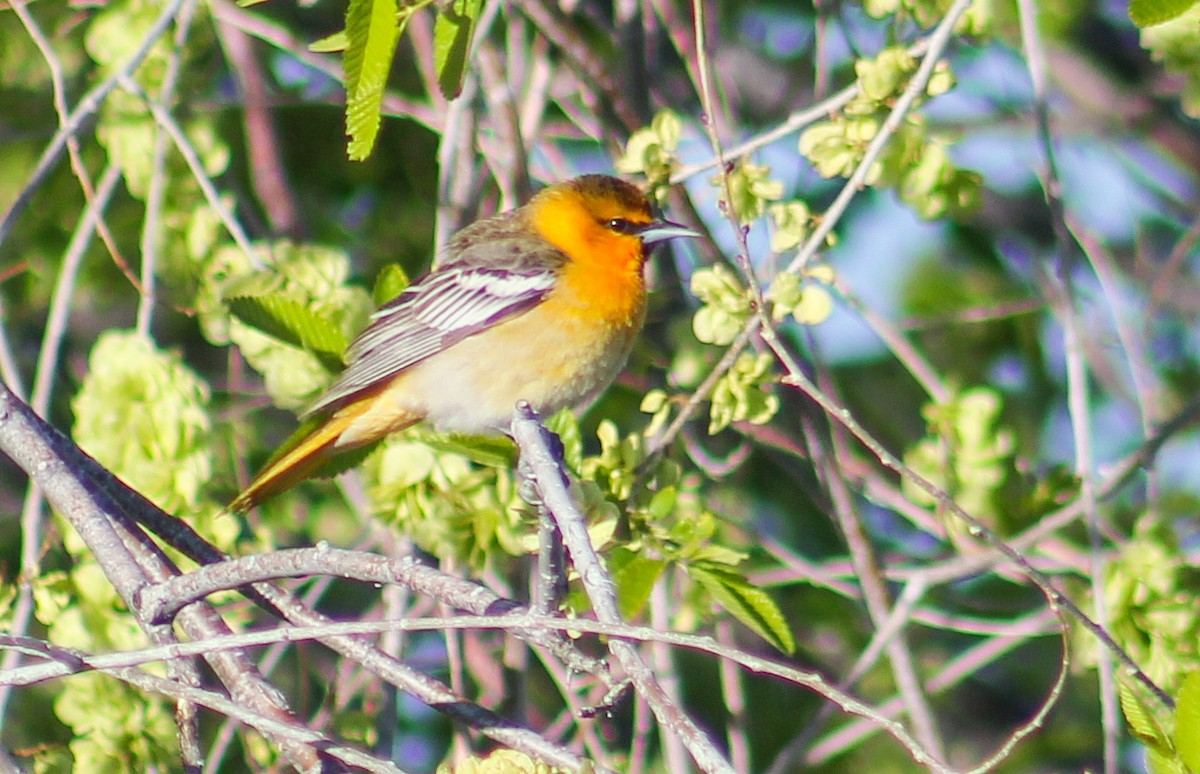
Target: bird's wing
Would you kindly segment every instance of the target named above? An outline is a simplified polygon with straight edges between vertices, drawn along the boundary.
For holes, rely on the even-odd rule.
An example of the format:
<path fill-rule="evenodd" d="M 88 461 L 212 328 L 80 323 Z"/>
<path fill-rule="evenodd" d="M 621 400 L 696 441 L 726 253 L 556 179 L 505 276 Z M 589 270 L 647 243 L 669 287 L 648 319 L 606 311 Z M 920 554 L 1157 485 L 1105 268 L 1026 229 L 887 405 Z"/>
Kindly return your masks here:
<path fill-rule="evenodd" d="M 383 383 L 391 377 L 463 339 L 488 328 L 501 320 L 529 309 L 539 303 L 555 284 L 554 261 L 540 260 L 526 254 L 524 260 L 494 261 L 488 266 L 478 266 L 468 255 L 449 263 L 414 283 L 372 315 L 372 321 L 350 346 L 347 357 L 348 367 L 305 414 L 311 415 L 337 406 L 353 396 Z M 493 243 L 492 249 L 504 247 Z"/>

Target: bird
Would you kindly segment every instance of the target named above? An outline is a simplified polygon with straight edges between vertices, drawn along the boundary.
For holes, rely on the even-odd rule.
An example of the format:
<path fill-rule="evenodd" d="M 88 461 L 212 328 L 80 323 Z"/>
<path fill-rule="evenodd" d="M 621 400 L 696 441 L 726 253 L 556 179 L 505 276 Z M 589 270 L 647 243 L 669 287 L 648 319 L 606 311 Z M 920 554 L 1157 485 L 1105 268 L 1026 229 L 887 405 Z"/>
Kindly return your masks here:
<path fill-rule="evenodd" d="M 588 174 L 548 186 L 518 208 L 474 222 L 453 235 L 436 266 L 374 312 L 367 327 L 349 344 L 344 371 L 301 417 L 306 432 L 297 432 L 227 507 L 231 512 L 246 512 L 352 453 L 422 421 L 441 431 L 480 435 L 505 433 L 520 399 L 542 414 L 590 404 L 613 381 L 625 363 L 646 316 L 646 287 L 642 269 L 652 246 L 663 241 L 700 236 L 683 225 L 655 217 L 649 198 L 637 186 L 610 175 Z"/>

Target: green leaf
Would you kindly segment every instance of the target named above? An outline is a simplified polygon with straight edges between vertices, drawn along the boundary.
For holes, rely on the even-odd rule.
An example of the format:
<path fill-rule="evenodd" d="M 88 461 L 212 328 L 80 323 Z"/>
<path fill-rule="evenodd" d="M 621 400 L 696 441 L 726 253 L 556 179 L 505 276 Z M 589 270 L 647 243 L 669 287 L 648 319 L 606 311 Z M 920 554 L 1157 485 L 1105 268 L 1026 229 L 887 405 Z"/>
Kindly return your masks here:
<path fill-rule="evenodd" d="M 1174 739 L 1177 752 L 1184 765 L 1192 772 L 1200 772 L 1200 670 L 1193 670 L 1186 677 L 1179 692 L 1177 699 Z"/>
<path fill-rule="evenodd" d="M 926 94 L 931 97 L 938 96 L 947 92 L 954 87 L 956 82 L 954 74 L 945 59 L 937 63 L 926 86 Z"/>
<path fill-rule="evenodd" d="M 807 206 L 803 201 L 793 201 L 784 203 L 777 203 L 770 205 L 769 210 L 775 223 L 775 229 L 771 239 L 771 251 L 780 253 L 798 246 L 808 236 L 808 231 L 812 218 Z"/>
<path fill-rule="evenodd" d="M 372 299 L 377 308 L 399 296 L 402 291 L 407 288 L 410 283 L 410 279 L 407 273 L 399 264 L 389 263 L 384 266 L 377 277 L 372 292 Z"/>
<path fill-rule="evenodd" d="M 201 489 L 211 476 L 209 386 L 182 361 L 178 354 L 162 351 L 148 338 L 132 331 L 109 330 L 99 337 L 90 353 L 88 373 L 71 404 L 75 415 L 73 434 L 77 442 L 99 461 L 169 512 L 195 508 L 200 504 Z"/>
<path fill-rule="evenodd" d="M 769 178 L 770 171 L 767 166 L 744 162 L 728 174 L 731 205 L 740 222 L 746 223 L 759 219 L 766 211 L 767 203 L 781 198 L 784 191 L 783 184 Z"/>
<path fill-rule="evenodd" d="M 814 325 L 824 321 L 829 318 L 833 311 L 833 298 L 825 288 L 811 284 L 804 288 L 800 302 L 793 310 L 793 316 L 799 324 Z"/>
<path fill-rule="evenodd" d="M 865 97 L 876 102 L 881 102 L 900 93 L 904 88 L 908 75 L 916 69 L 916 62 L 906 49 L 895 47 L 882 50 L 875 59 L 860 59 L 855 64 L 859 86 Z"/>
<path fill-rule="evenodd" d="M 647 170 L 647 162 L 651 155 L 661 151 L 661 144 L 657 135 L 651 127 L 644 127 L 637 130 L 630 136 L 623 154 L 614 161 L 614 167 L 619 171 L 626 174 L 638 174 Z"/>
<path fill-rule="evenodd" d="M 316 53 L 329 53 L 345 51 L 348 45 L 348 38 L 345 29 L 315 41 L 308 46 L 309 51 Z"/>
<path fill-rule="evenodd" d="M 582 434 L 576 417 L 570 409 L 563 409 L 547 419 L 546 427 L 558 436 L 563 445 L 563 455 L 567 466 L 573 470 L 579 470 L 583 456 L 583 445 Z"/>
<path fill-rule="evenodd" d="M 687 572 L 736 618 L 785 654 L 793 654 L 795 647 L 794 638 L 782 613 L 768 594 L 750 583 L 743 575 L 721 564 L 695 563 L 687 567 Z"/>
<path fill-rule="evenodd" d="M 435 67 L 441 92 L 448 99 L 454 99 L 461 93 L 474 27 L 482 6 L 482 0 L 453 0 L 442 7 L 437 17 L 434 30 L 434 47 Z"/>
<path fill-rule="evenodd" d="M 1147 749 L 1146 761 L 1149 774 L 1195 774 L 1191 770 L 1187 769 L 1173 752 L 1164 752 L 1159 749 Z"/>
<path fill-rule="evenodd" d="M 328 370 L 338 373 L 344 366 L 342 356 L 348 345 L 345 336 L 329 321 L 315 314 L 302 304 L 288 297 L 279 295 L 262 295 L 258 296 L 239 296 L 226 299 L 226 304 L 233 315 L 246 324 L 284 342 L 313 353 Z"/>
<path fill-rule="evenodd" d="M 682 123 L 679 117 L 675 112 L 665 108 L 655 115 L 651 123 L 651 127 L 663 148 L 672 153 L 677 149 L 682 129 Z"/>
<path fill-rule="evenodd" d="M 731 369 L 719 380 L 712 393 L 711 399 L 709 434 L 715 434 L 734 422 L 748 421 L 753 424 L 765 424 L 775 415 L 779 406 L 779 398 L 765 389 L 775 381 L 770 369 L 774 360 L 765 353 L 755 354 L 747 352 L 740 355 Z"/>
<path fill-rule="evenodd" d="M 623 620 L 632 620 L 640 614 L 649 598 L 654 586 L 667 565 L 665 561 L 642 556 L 623 548 L 616 548 L 610 554 L 609 561 L 612 577 L 617 589 L 618 603 Z"/>
<path fill-rule="evenodd" d="M 504 436 L 486 436 L 455 433 L 451 434 L 430 432 L 421 434 L 421 440 L 430 447 L 439 451 L 462 455 L 474 462 L 485 466 L 507 469 L 513 467 L 517 460 L 516 449 L 512 441 Z"/>
<path fill-rule="evenodd" d="M 749 292 L 741 286 L 737 278 L 728 267 L 719 264 L 712 267 L 700 269 L 693 273 L 690 283 L 691 292 L 704 304 L 693 317 L 693 331 L 700 342 L 722 346 L 733 342 L 751 312 L 751 300 Z"/>
<path fill-rule="evenodd" d="M 1123 713 L 1133 736 L 1148 748 L 1165 752 L 1169 755 L 1171 751 L 1171 744 L 1151 709 L 1144 703 L 1134 690 L 1125 680 L 1118 682 L 1118 693 Z"/>
<path fill-rule="evenodd" d="M 347 133 L 350 138 L 347 154 L 351 160 L 363 160 L 371 153 L 378 133 L 382 100 L 397 41 L 408 16 L 397 23 L 397 0 L 350 0 L 346 16 L 346 29 L 347 45 L 344 55 L 347 99 L 346 112 Z"/>
<path fill-rule="evenodd" d="M 1131 0 L 1129 10 L 1130 19 L 1139 27 L 1148 27 L 1170 21 L 1184 14 L 1196 4 L 1196 0 Z"/>
<path fill-rule="evenodd" d="M 1169 89 L 1173 97 L 1178 99 L 1183 111 L 1193 118 L 1200 117 L 1200 66 L 1198 66 L 1197 53 L 1200 49 L 1200 3 L 1192 5 L 1180 15 L 1167 21 L 1143 28 L 1140 37 L 1141 46 L 1149 52 L 1152 59 L 1160 63 L 1172 77 L 1173 84 Z"/>

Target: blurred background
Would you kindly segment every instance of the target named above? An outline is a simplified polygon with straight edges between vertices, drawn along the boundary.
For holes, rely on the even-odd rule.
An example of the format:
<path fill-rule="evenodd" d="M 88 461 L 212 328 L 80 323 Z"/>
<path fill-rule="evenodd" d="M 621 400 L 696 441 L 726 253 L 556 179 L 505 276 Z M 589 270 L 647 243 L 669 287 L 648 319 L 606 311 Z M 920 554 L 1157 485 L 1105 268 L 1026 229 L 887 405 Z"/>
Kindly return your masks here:
<path fill-rule="evenodd" d="M 458 98 L 439 85 L 435 6 L 397 6 L 400 27 L 373 151 L 362 161 L 347 160 L 341 2 L 13 2 L 0 8 L 0 373 L 6 384 L 128 482 L 235 554 L 326 541 L 390 554 L 408 550 L 524 601 L 532 526 L 505 465 L 427 433 L 399 439 L 339 483 L 309 483 L 244 521 L 219 512 L 331 377 L 316 359 L 229 312 L 229 297 L 280 292 L 352 337 L 396 266 L 417 277 L 462 224 L 521 203 L 540 186 L 585 172 L 618 172 L 650 187 L 670 218 L 704 229 L 709 238 L 659 251 L 648 270 L 653 290 L 648 328 L 619 383 L 579 420 L 577 472 L 589 481 L 610 567 L 628 567 L 631 623 L 713 635 L 728 645 L 819 673 L 910 730 L 923 751 L 959 770 L 1001 751 L 997 771 L 1182 771 L 1172 715 L 1069 615 L 1060 620 L 1041 589 L 914 482 L 920 474 L 1005 540 L 1096 620 L 1159 688 L 1174 696 L 1200 663 L 1197 454 L 1200 21 L 1197 11 L 1139 30 L 1124 3 L 1071 1 L 953 4 L 931 0 L 849 3 L 634 0 L 480 4 Z M 925 771 L 896 739 L 793 682 L 737 670 L 709 655 L 648 645 L 646 656 L 740 771 Z M 497 633 L 418 634 L 402 644 L 405 659 L 555 740 L 623 770 L 678 771 L 687 761 L 635 700 L 578 729 L 551 666 L 502 651 Z M 0 558 L 4 628 L 89 650 L 134 647 L 138 639 L 118 600 L 86 593 L 92 563 L 7 460 L 0 460 Z M 177 766 L 168 704 L 107 681 L 75 679 L 2 693 L 3 746 L 36 770 L 139 770 Z M 437 713 L 380 685 L 313 644 L 281 651 L 280 683 L 300 717 L 411 770 L 427 770 L 473 745 Z M 431 601 L 313 578 L 296 585 L 324 611 L 345 618 L 439 613 Z M 912 79 L 934 29 L 951 13 L 958 19 L 936 72 L 859 187 L 846 181 Z M 268 770 L 281 765 L 259 738 L 237 736 L 212 717 L 205 724 L 214 771 Z M 907 469 L 904 475 L 845 430 L 839 414 L 795 387 L 795 365 Z M 782 313 L 745 341 L 730 336 L 752 321 L 753 285 Z M 646 450 L 663 441 L 665 458 L 650 482 L 631 479 Z M 231 618 L 249 624 L 252 612 L 231 602 Z"/>

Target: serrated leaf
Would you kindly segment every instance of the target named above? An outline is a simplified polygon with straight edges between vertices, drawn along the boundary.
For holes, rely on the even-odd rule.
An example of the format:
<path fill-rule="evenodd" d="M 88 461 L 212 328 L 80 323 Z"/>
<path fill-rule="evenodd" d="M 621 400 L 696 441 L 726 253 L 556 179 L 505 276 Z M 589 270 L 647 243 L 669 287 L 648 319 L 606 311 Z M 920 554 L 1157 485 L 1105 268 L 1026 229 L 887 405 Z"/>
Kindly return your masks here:
<path fill-rule="evenodd" d="M 372 299 L 377 308 L 397 297 L 410 283 L 410 279 L 407 273 L 399 264 L 389 263 L 384 266 L 377 277 L 372 292 Z"/>
<path fill-rule="evenodd" d="M 695 562 L 687 567 L 688 573 L 737 619 L 754 631 L 783 653 L 791 655 L 795 648 L 794 638 L 782 613 L 767 593 L 752 585 L 742 574 L 719 565 Z"/>
<path fill-rule="evenodd" d="M 329 321 L 317 315 L 297 301 L 282 295 L 264 295 L 260 296 L 238 296 L 226 299 L 226 304 L 232 314 L 244 323 L 279 340 L 310 352 L 331 372 L 339 372 L 344 366 L 342 355 L 348 345 L 344 335 Z"/>
<path fill-rule="evenodd" d="M 1151 710 L 1141 699 L 1130 685 L 1121 680 L 1118 684 L 1118 694 L 1122 710 L 1133 736 L 1149 748 L 1170 752 L 1170 742 Z"/>
<path fill-rule="evenodd" d="M 435 450 L 462 455 L 479 464 L 491 467 L 510 468 L 516 464 L 517 458 L 516 448 L 512 441 L 504 436 L 491 436 L 460 434 L 430 433 L 421 437 L 422 442 Z"/>
<path fill-rule="evenodd" d="M 1129 10 L 1130 19 L 1139 27 L 1148 27 L 1170 21 L 1184 14 L 1196 4 L 1196 0 L 1131 0 Z"/>
<path fill-rule="evenodd" d="M 642 611 L 656 583 L 666 566 L 666 561 L 641 556 L 622 548 L 617 548 L 610 553 L 609 562 L 613 581 L 616 586 L 619 607 L 622 619 L 627 621 L 636 618 Z"/>
<path fill-rule="evenodd" d="M 346 130 L 349 137 L 348 155 L 351 160 L 364 160 L 374 147 L 380 123 L 382 99 L 396 44 L 403 27 L 409 17 L 405 15 L 398 23 L 396 0 L 350 0 L 346 16 L 346 28 L 347 44 L 343 58 L 346 81 Z"/>
<path fill-rule="evenodd" d="M 467 62 L 476 21 L 482 7 L 482 0 L 453 0 L 442 7 L 436 19 L 434 31 L 434 55 L 439 87 L 444 97 L 454 99 L 461 93 Z"/>
<path fill-rule="evenodd" d="M 1187 675 L 1177 696 L 1174 739 L 1176 751 L 1185 766 L 1192 772 L 1200 772 L 1200 670 L 1194 670 Z"/>

